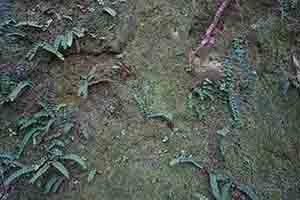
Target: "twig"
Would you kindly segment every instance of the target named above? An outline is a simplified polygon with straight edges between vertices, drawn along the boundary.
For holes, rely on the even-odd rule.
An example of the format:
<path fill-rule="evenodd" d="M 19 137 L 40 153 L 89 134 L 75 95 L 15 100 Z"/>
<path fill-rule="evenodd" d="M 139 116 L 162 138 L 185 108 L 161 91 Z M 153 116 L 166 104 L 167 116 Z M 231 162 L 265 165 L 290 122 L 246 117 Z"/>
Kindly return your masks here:
<path fill-rule="evenodd" d="M 220 7 L 218 9 L 216 13 L 213 21 L 207 30 L 203 40 L 201 42 L 197 49 L 193 52 L 193 54 L 197 54 L 199 50 L 205 46 L 206 44 L 210 42 L 213 37 L 214 36 L 212 36 L 215 31 L 218 24 L 224 12 L 225 8 L 229 5 L 232 0 L 224 0 Z"/>

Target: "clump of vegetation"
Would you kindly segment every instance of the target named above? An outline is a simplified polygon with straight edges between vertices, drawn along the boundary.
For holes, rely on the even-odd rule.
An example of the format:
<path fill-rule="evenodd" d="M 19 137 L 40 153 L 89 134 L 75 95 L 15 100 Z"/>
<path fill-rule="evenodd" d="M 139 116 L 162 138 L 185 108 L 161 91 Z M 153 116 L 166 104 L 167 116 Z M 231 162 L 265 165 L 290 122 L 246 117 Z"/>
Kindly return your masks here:
<path fill-rule="evenodd" d="M 204 173 L 205 174 L 209 176 L 209 180 L 211 191 L 213 195 L 216 200 L 233 199 L 243 199 L 258 200 L 258 196 L 255 189 L 251 186 L 239 183 L 234 180 L 228 176 L 218 173 L 215 171 L 207 169 L 204 168 L 202 164 L 196 161 L 192 158 L 192 155 L 187 154 L 187 153 L 183 151 L 178 155 L 174 159 L 170 161 L 170 166 L 174 166 L 178 164 L 182 164 L 186 163 L 191 164 L 199 170 L 203 171 Z"/>
<path fill-rule="evenodd" d="M 87 75 L 81 75 L 80 78 L 80 82 L 79 87 L 78 96 L 83 96 L 85 99 L 88 95 L 88 88 L 91 84 L 93 80 L 94 81 L 96 77 L 95 78 L 96 67 L 94 66 Z"/>
<path fill-rule="evenodd" d="M 29 181 L 30 184 L 34 184 L 40 187 L 44 193 L 57 192 L 64 181 L 70 179 L 70 169 L 73 163 L 78 164 L 82 169 L 86 170 L 87 166 L 86 162 L 78 154 L 68 153 L 67 146 L 73 142 L 74 138 L 72 134 L 75 130 L 75 123 L 72 119 L 72 114 L 75 110 L 70 107 L 65 105 L 50 105 L 45 100 L 40 103 L 40 110 L 27 116 L 22 116 L 17 121 L 17 128 L 15 131 L 15 135 L 21 136 L 23 138 L 20 143 L 16 146 L 16 150 L 10 153 L 0 154 L 1 169 L 1 186 L 7 189 L 3 191 L 2 190 L 1 195 L 8 195 L 11 188 L 19 182 L 18 180 L 22 178 L 22 181 Z M 34 152 L 39 156 L 32 158 L 28 158 L 26 152 Z"/>
<path fill-rule="evenodd" d="M 133 96 L 136 103 L 140 112 L 142 113 L 145 119 L 158 119 L 163 121 L 167 123 L 167 126 L 171 129 L 175 128 L 174 127 L 173 117 L 172 113 L 164 112 L 156 112 L 152 110 L 151 109 L 151 104 L 149 101 L 149 96 L 151 95 L 148 90 L 150 89 L 150 84 L 149 86 L 148 84 L 149 88 L 145 89 L 145 87 L 141 93 L 141 95 L 134 94 Z M 137 93 L 136 91 L 133 92 Z"/>
<path fill-rule="evenodd" d="M 0 73 L 0 106 L 5 103 L 11 102 L 15 101 L 17 97 L 21 95 L 26 89 L 31 87 L 31 82 L 29 81 L 22 81 L 15 78 L 14 78 L 7 73 Z"/>
<path fill-rule="evenodd" d="M 85 29 L 74 28 L 73 30 L 66 32 L 66 34 L 57 36 L 54 42 L 54 44 L 48 44 L 50 43 L 44 41 L 36 43 L 32 49 L 30 50 L 26 56 L 26 57 L 28 60 L 32 60 L 35 56 L 37 52 L 40 48 L 45 50 L 53 54 L 59 58 L 59 59 L 64 60 L 64 57 L 60 50 L 65 50 L 71 47 L 72 47 L 74 40 L 80 38 L 84 36 Z"/>
<path fill-rule="evenodd" d="M 204 103 L 205 101 L 209 100 L 213 100 L 217 97 L 225 101 L 230 109 L 231 114 L 233 123 L 233 127 L 237 127 L 237 128 L 241 126 L 240 107 L 240 99 L 239 88 L 237 88 L 237 84 L 243 86 L 244 90 L 249 92 L 253 91 L 256 79 L 256 73 L 250 67 L 247 61 L 247 53 L 245 48 L 243 44 L 245 42 L 241 39 L 237 38 L 238 39 L 233 40 L 231 49 L 229 55 L 225 57 L 223 64 L 224 68 L 224 76 L 223 80 L 216 81 L 212 81 L 207 79 L 202 82 L 198 87 L 194 88 L 192 92 L 189 97 L 189 108 L 194 110 L 200 120 L 206 116 L 203 114 L 207 108 Z M 236 61 L 239 68 L 238 68 L 242 73 L 242 77 L 237 77 L 236 72 L 238 71 L 235 69 Z M 200 101 L 198 106 L 193 104 L 193 96 L 196 96 Z"/>

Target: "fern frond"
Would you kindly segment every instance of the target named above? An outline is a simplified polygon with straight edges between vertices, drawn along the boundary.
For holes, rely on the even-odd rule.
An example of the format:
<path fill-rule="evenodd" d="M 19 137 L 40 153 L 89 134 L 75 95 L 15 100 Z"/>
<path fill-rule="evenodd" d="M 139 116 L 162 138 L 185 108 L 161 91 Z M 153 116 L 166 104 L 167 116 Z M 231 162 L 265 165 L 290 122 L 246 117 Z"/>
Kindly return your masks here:
<path fill-rule="evenodd" d="M 3 183 L 4 186 L 8 186 L 15 180 L 19 178 L 24 175 L 28 174 L 34 171 L 35 170 L 31 167 L 25 167 L 16 171 L 7 178 Z"/>
<path fill-rule="evenodd" d="M 70 160 L 75 162 L 79 164 L 83 169 L 87 169 L 86 163 L 84 161 L 81 157 L 75 154 L 69 154 L 62 157 L 63 160 Z"/>
<path fill-rule="evenodd" d="M 45 194 L 49 193 L 55 184 L 59 179 L 59 176 L 53 175 L 55 176 L 52 176 L 46 184 L 45 187 L 44 192 Z"/>
<path fill-rule="evenodd" d="M 59 171 L 67 178 L 69 179 L 70 177 L 69 172 L 62 163 L 61 163 L 57 161 L 53 161 L 52 160 L 51 165 L 57 169 Z"/>
<path fill-rule="evenodd" d="M 39 177 L 40 177 L 47 172 L 47 171 L 50 167 L 50 165 L 46 163 L 46 164 L 39 169 L 29 181 L 29 183 L 34 184 Z"/>

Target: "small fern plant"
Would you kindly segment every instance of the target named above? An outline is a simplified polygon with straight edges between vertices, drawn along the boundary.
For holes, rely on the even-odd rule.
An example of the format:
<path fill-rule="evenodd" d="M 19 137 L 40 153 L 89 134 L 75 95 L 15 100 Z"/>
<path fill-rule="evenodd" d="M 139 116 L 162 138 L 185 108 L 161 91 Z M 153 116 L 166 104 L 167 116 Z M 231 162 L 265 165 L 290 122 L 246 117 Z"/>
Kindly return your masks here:
<path fill-rule="evenodd" d="M 17 97 L 21 95 L 25 90 L 31 87 L 31 82 L 29 81 L 21 81 L 15 80 L 5 73 L 1 73 L 3 74 L 0 74 L 0 106 L 5 103 L 11 102 L 15 101 Z"/>
<path fill-rule="evenodd" d="M 64 154 L 60 148 L 62 143 L 61 144 L 57 144 L 57 146 L 53 146 L 45 157 L 42 157 L 38 163 L 32 166 L 34 170 L 31 177 L 29 181 L 29 183 L 34 184 L 39 182 L 37 181 L 47 174 L 49 175 L 49 177 L 44 186 L 44 193 L 55 192 L 56 192 L 58 188 L 59 187 L 54 185 L 59 183 L 57 182 L 63 183 L 58 180 L 70 179 L 70 172 L 67 168 L 65 162 L 70 161 L 74 162 L 78 164 L 85 170 L 87 169 L 87 166 L 84 160 L 79 156 L 75 154 Z M 60 172 L 58 173 L 50 173 L 52 168 L 53 169 L 57 172 Z"/>
<path fill-rule="evenodd" d="M 26 57 L 28 60 L 32 60 L 35 56 L 38 50 L 41 49 L 45 50 L 53 54 L 59 58 L 60 60 L 64 60 L 64 55 L 59 51 L 61 50 L 65 50 L 71 47 L 72 47 L 74 39 L 78 39 L 84 36 L 85 29 L 73 28 L 72 30 L 65 33 L 66 34 L 58 35 L 56 38 L 54 42 L 54 44 L 48 44 L 50 43 L 44 41 L 36 43 L 26 56 Z"/>
<path fill-rule="evenodd" d="M 55 139 L 64 137 L 65 141 L 68 137 L 70 132 L 74 125 L 69 118 L 71 113 L 68 113 L 65 109 L 58 106 L 54 106 L 54 107 L 47 103 L 41 101 L 41 110 L 29 116 L 19 118 L 17 122 L 19 133 L 24 136 L 22 141 L 19 146 L 16 154 L 18 158 L 22 155 L 26 146 L 31 142 L 35 146 L 40 145 L 43 141 L 50 142 Z M 50 130 L 54 127 L 61 131 L 56 133 Z"/>
<path fill-rule="evenodd" d="M 204 80 L 201 85 L 196 88 L 194 88 L 191 95 L 189 95 L 189 108 L 193 110 L 198 116 L 202 116 L 205 111 L 204 101 L 208 100 L 212 100 L 216 97 L 221 97 L 228 105 L 232 118 L 232 122 L 233 127 L 239 128 L 241 126 L 240 105 L 240 91 L 236 89 L 238 85 L 241 88 L 243 85 L 244 90 L 249 92 L 245 94 L 250 95 L 254 88 L 256 78 L 256 74 L 254 69 L 250 69 L 247 57 L 248 52 L 247 51 L 246 44 L 244 40 L 240 38 L 235 38 L 232 42 L 230 51 L 229 55 L 225 57 L 223 64 L 224 70 L 224 76 L 223 80 L 217 81 Z M 197 106 L 198 105 L 193 104 L 192 97 L 195 96 L 200 100 L 200 111 Z M 235 72 L 237 70 L 234 68 L 236 61 L 239 69 L 241 72 L 241 77 L 237 79 Z M 239 80 L 239 85 L 237 82 Z"/>
<path fill-rule="evenodd" d="M 225 92 L 225 93 L 227 100 L 231 113 L 233 122 L 233 126 L 238 128 L 239 127 L 241 126 L 240 113 L 240 109 L 238 101 L 240 97 L 235 94 L 234 86 L 235 88 L 235 82 L 234 78 L 233 69 L 232 57 L 226 57 L 224 63 L 224 84 L 225 86 L 223 92 Z"/>
<path fill-rule="evenodd" d="M 71 117 L 73 110 L 65 105 L 51 105 L 45 101 L 40 102 L 41 109 L 27 117 L 22 117 L 17 121 L 18 133 L 24 136 L 15 153 L 7 154 L 0 154 L 0 185 L 8 189 L 2 192 L 8 195 L 9 188 L 17 183 L 21 179 L 42 188 L 44 193 L 57 192 L 65 180 L 70 179 L 70 164 L 75 163 L 85 170 L 87 169 L 87 162 L 78 155 L 70 153 L 66 153 L 66 147 L 72 140 L 71 132 L 74 126 Z M 32 151 L 38 151 L 39 159 L 35 159 L 29 164 L 22 164 L 22 161 L 26 160 L 26 156 L 25 152 L 29 144 L 33 144 Z M 27 159 L 26 163 L 29 163 Z M 2 195 L 0 191 L 0 197 Z"/>
<path fill-rule="evenodd" d="M 181 151 L 176 157 L 170 161 L 169 165 L 172 167 L 176 165 L 183 164 L 189 164 L 204 172 L 206 172 L 209 178 L 210 191 L 211 191 L 214 198 L 214 199 L 218 200 L 233 199 L 233 195 L 236 191 L 240 194 L 241 194 L 238 199 L 258 200 L 258 195 L 256 190 L 253 186 L 244 184 L 238 183 L 232 178 L 226 175 L 216 171 L 209 169 L 207 169 L 203 166 L 204 164 L 193 159 L 192 155 L 191 154 L 187 154 L 185 151 Z"/>

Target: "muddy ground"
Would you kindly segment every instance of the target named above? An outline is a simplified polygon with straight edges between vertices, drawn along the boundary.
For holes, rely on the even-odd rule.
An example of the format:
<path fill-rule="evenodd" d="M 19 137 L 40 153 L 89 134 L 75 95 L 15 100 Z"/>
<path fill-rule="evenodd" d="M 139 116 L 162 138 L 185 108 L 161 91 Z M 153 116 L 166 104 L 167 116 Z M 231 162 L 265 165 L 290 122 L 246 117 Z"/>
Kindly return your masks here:
<path fill-rule="evenodd" d="M 58 104 L 64 103 L 78 106 L 81 128 L 87 130 L 89 138 L 76 143 L 69 150 L 84 156 L 99 173 L 92 184 L 87 183 L 85 174 L 76 177 L 79 182 L 66 187 L 62 193 L 44 196 L 37 193 L 20 192 L 19 199 L 70 199 L 75 200 L 164 199 L 211 199 L 207 177 L 200 174 L 198 170 L 188 165 L 169 167 L 169 162 L 182 150 L 191 153 L 195 159 L 204 163 L 208 168 L 219 168 L 214 164 L 213 139 L 216 131 L 230 125 L 230 114 L 225 104 L 216 102 L 211 105 L 204 120 L 200 121 L 194 118 L 187 108 L 187 98 L 195 76 L 189 73 L 188 53 L 190 49 L 196 46 L 212 19 L 216 8 L 215 2 L 205 0 L 150 0 L 104 1 L 105 5 L 115 9 L 118 14 L 114 17 L 104 12 L 97 1 L 14 1 L 8 17 L 12 16 L 18 21 L 28 20 L 53 21 L 46 31 L 32 31 L 29 39 L 1 40 L 1 63 L 8 64 L 24 63 L 28 66 L 29 76 L 40 95 L 49 95 L 52 101 Z M 262 199 L 300 199 L 299 182 L 299 117 L 297 113 L 300 107 L 299 98 L 294 90 L 289 91 L 287 98 L 282 96 L 279 89 L 279 78 L 274 74 L 264 71 L 266 63 L 265 55 L 255 54 L 257 48 L 251 47 L 251 62 L 257 66 L 258 76 L 255 93 L 244 98 L 241 103 L 242 128 L 230 131 L 224 143 L 225 161 L 220 170 L 242 183 L 254 185 Z M 217 45 L 209 51 L 208 55 L 215 55 L 222 60 L 232 39 L 271 10 L 265 4 L 253 3 L 242 3 L 240 8 L 235 8 L 225 17 L 224 34 L 217 35 Z M 51 41 L 59 34 L 77 25 L 86 28 L 88 34 L 79 40 L 80 52 L 74 47 L 65 52 L 65 60 L 62 61 L 42 51 L 33 62 L 26 62 L 23 55 L 32 47 L 33 42 L 41 39 Z M 87 74 L 92 66 L 96 66 L 96 77 L 113 80 L 90 87 L 87 99 L 77 96 L 80 75 Z M 173 128 L 165 121 L 153 119 L 146 119 L 134 97 L 145 97 L 145 108 L 149 111 L 166 113 L 172 116 Z M 2 123 L 9 115 L 12 122 L 20 110 L 11 107 L 1 111 Z M 25 95 L 17 104 L 30 113 L 31 106 L 21 106 L 32 100 Z M 7 137 L 1 137 L 1 145 L 7 149 L 14 139 Z M 59 16 L 72 16 L 72 21 Z M 51 7 L 53 12 L 45 14 Z M 120 68 L 119 62 L 125 63 Z"/>

